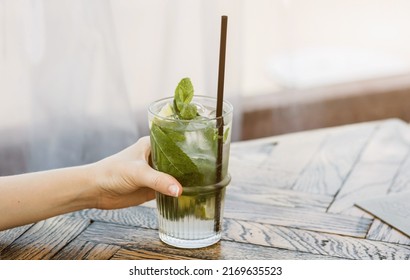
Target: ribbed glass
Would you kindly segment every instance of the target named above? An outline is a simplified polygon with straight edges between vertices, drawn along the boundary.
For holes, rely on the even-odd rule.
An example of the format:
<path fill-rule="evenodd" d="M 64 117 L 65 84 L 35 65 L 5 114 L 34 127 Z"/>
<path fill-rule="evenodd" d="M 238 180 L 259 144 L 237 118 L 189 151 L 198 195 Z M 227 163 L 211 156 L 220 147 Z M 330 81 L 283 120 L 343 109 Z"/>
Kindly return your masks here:
<path fill-rule="evenodd" d="M 231 177 L 227 176 L 224 181 L 217 185 L 201 187 L 202 192 L 198 192 L 194 190 L 196 188 L 190 188 L 184 192 L 182 196 L 178 198 L 167 196 L 157 192 L 156 198 L 158 211 L 159 233 L 160 239 L 164 242 L 175 247 L 188 248 L 199 248 L 211 245 L 219 241 L 221 237 L 221 233 L 223 218 L 224 199 L 226 187 L 229 183 Z"/>

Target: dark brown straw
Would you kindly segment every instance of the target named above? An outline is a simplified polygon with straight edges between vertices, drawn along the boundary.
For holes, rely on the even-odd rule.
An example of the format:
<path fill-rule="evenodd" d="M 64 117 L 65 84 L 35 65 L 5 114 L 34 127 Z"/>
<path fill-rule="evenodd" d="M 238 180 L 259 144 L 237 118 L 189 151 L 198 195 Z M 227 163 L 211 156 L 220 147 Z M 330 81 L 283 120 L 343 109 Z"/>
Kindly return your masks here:
<path fill-rule="evenodd" d="M 225 67 L 226 45 L 227 26 L 228 16 L 222 16 L 221 19 L 220 50 L 219 59 L 218 85 L 217 96 L 217 103 L 216 114 L 217 122 L 216 126 L 218 130 L 217 162 L 216 167 L 216 184 L 219 184 L 222 180 L 222 171 L 223 149 L 223 142 L 224 124 L 222 115 L 223 113 L 223 103 L 224 83 Z M 219 232 L 220 228 L 220 222 L 221 202 L 222 196 L 221 189 L 216 189 L 215 214 L 215 219 L 214 230 Z"/>
<path fill-rule="evenodd" d="M 221 21 L 221 28 L 220 47 L 219 66 L 218 79 L 217 102 L 216 114 L 217 122 L 216 126 L 218 130 L 218 142 L 217 165 L 217 172 L 216 181 L 219 183 L 222 179 L 222 165 L 223 143 L 223 138 L 224 126 L 222 114 L 223 114 L 223 105 L 224 83 L 225 66 L 226 46 L 227 22 L 228 19 L 227 16 L 222 16 Z"/>

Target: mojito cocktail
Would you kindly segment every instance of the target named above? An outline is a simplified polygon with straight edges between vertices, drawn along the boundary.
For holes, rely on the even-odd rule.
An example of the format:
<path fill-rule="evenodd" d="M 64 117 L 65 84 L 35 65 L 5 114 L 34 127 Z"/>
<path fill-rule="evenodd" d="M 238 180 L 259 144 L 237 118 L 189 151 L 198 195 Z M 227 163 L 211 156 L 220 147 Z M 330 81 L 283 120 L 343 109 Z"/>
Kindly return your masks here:
<path fill-rule="evenodd" d="M 174 97 L 162 99 L 152 103 L 149 109 L 149 118 L 153 167 L 158 170 L 174 176 L 183 186 L 183 194 L 178 198 L 164 195 L 160 193 L 156 194 L 159 222 L 159 234 L 162 241 L 173 246 L 187 248 L 195 248 L 204 247 L 220 241 L 225 190 L 230 181 L 228 170 L 229 153 L 232 118 L 232 105 L 224 100 L 223 107 L 223 113 L 219 120 L 216 116 L 216 99 L 204 96 L 194 96 L 192 84 L 188 78 L 181 80 L 175 91 Z M 218 145 L 222 145 L 220 150 L 218 159 Z"/>

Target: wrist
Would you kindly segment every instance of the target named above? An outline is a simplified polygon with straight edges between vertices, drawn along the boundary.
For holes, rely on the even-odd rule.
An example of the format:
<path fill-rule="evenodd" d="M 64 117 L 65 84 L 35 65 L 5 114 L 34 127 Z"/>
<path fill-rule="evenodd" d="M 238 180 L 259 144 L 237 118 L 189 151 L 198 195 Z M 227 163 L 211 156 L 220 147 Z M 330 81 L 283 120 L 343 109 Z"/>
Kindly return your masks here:
<path fill-rule="evenodd" d="M 100 196 L 99 189 L 100 191 L 99 182 L 100 176 L 98 173 L 98 168 L 95 163 L 79 166 L 78 168 L 80 173 L 81 173 L 80 177 L 82 182 L 78 185 L 81 186 L 78 197 L 81 204 L 79 207 L 83 209 L 98 208 L 98 201 Z"/>
<path fill-rule="evenodd" d="M 63 209 L 62 212 L 69 212 L 92 208 L 96 207 L 98 195 L 98 189 L 93 164 L 89 164 L 81 166 L 71 167 L 67 169 L 57 170 L 63 177 L 58 180 L 64 180 L 63 188 L 61 189 L 59 199 L 56 200 L 56 207 L 64 206 L 65 204 L 66 209 Z"/>
<path fill-rule="evenodd" d="M 108 193 L 108 197 L 111 194 L 113 182 L 117 179 L 115 175 L 119 173 L 115 171 L 116 165 L 111 163 L 107 158 L 102 160 L 85 166 L 87 177 L 88 194 L 84 196 L 88 198 L 87 202 L 89 206 L 88 208 L 106 209 L 105 201 Z"/>

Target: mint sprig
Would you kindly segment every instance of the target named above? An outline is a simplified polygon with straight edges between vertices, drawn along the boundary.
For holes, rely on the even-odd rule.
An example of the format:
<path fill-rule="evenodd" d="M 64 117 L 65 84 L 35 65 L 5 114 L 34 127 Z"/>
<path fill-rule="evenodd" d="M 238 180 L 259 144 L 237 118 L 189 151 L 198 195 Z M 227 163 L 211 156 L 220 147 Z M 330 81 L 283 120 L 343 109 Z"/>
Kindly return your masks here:
<path fill-rule="evenodd" d="M 190 104 L 193 98 L 194 93 L 194 89 L 190 79 L 188 78 L 183 78 L 176 87 L 174 95 L 174 110 L 180 119 L 187 120 L 194 119 L 197 115 L 197 108 L 194 104 Z"/>

